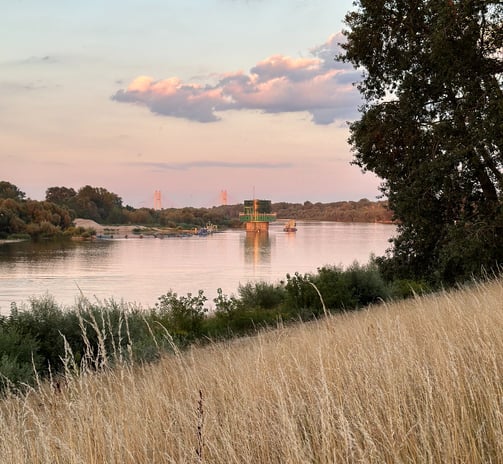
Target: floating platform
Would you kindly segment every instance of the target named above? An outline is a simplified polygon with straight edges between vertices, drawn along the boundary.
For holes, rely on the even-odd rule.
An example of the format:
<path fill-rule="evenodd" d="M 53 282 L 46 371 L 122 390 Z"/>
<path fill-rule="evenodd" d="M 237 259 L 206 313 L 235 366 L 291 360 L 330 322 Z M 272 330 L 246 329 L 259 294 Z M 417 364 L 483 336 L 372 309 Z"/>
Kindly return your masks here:
<path fill-rule="evenodd" d="M 276 213 L 272 213 L 271 200 L 258 200 L 246 200 L 244 203 L 244 212 L 239 214 L 239 218 L 241 222 L 245 223 L 246 232 L 268 232 L 270 222 L 276 221 Z"/>

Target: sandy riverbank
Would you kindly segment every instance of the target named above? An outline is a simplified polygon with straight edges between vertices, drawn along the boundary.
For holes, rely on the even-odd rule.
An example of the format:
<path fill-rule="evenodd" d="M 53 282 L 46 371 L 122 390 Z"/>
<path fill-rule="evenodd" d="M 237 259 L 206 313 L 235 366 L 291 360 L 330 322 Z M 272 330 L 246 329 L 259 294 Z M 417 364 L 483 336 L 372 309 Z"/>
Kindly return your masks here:
<path fill-rule="evenodd" d="M 119 225 L 115 226 L 107 225 L 102 225 L 92 220 L 78 218 L 74 220 L 74 224 L 78 227 L 91 228 L 95 230 L 97 235 L 113 235 L 119 237 L 130 236 L 134 236 L 133 230 L 138 229 L 143 229 L 144 227 L 136 225 Z"/>
<path fill-rule="evenodd" d="M 186 234 L 194 234 L 195 230 L 182 230 L 171 228 L 164 228 L 148 227 L 140 225 L 103 225 L 91 220 L 78 218 L 74 220 L 74 226 L 95 229 L 97 237 L 104 236 L 116 238 L 122 238 L 126 237 L 131 238 L 137 237 L 139 238 L 160 235 L 176 235 L 181 233 Z"/>

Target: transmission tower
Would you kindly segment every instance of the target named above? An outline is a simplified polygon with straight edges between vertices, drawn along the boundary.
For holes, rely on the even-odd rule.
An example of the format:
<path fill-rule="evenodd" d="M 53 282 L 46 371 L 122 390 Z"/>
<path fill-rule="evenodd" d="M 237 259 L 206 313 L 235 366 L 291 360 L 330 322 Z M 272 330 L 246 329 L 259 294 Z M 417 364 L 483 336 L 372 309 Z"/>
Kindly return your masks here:
<path fill-rule="evenodd" d="M 220 197 L 220 204 L 223 205 L 227 205 L 228 203 L 228 199 L 227 190 L 221 190 Z"/>
<path fill-rule="evenodd" d="M 154 208 L 155 210 L 159 210 L 162 209 L 161 196 L 161 192 L 160 190 L 156 190 L 154 193 Z"/>

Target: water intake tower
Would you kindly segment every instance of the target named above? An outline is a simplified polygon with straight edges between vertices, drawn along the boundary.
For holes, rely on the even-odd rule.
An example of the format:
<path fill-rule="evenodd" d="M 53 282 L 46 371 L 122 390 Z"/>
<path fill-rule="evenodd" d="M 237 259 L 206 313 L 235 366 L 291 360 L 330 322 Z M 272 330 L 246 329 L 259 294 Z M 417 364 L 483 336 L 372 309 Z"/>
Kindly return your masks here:
<path fill-rule="evenodd" d="M 269 223 L 276 220 L 276 213 L 272 213 L 271 200 L 259 200 L 256 199 L 252 200 L 244 200 L 244 212 L 239 215 L 240 221 L 245 223 L 246 231 L 249 232 L 268 232 L 269 227 Z"/>

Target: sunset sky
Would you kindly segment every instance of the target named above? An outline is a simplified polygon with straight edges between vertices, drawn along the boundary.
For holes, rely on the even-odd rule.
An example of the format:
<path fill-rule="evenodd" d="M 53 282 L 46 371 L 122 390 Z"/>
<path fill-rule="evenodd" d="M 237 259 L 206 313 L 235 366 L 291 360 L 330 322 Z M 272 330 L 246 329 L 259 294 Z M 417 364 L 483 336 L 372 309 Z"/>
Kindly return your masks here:
<path fill-rule="evenodd" d="M 1 5 L 0 28 L 0 179 L 12 182 L 33 199 L 42 200 L 48 187 L 61 186 L 77 188 L 87 185 L 106 188 L 134 207 L 153 207 L 154 190 L 162 191 L 162 207 L 211 206 L 219 204 L 221 190 L 227 190 L 229 204 L 253 197 L 289 202 L 376 199 L 379 180 L 350 165 L 351 155 L 346 122 L 357 118 L 360 98 L 352 83 L 359 79 L 360 73 L 333 59 L 338 51 L 344 14 L 352 8 L 352 0 L 85 0 L 12 0 Z"/>

